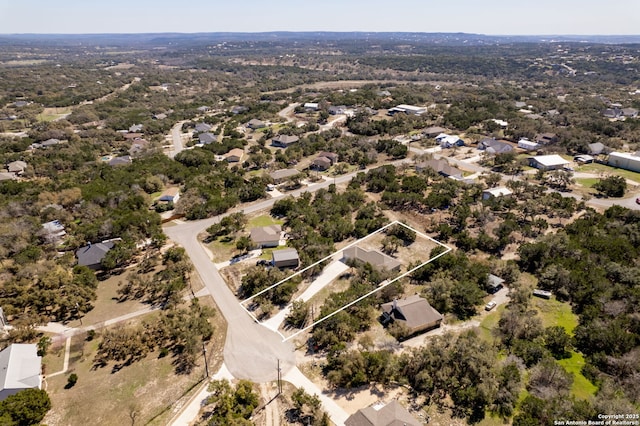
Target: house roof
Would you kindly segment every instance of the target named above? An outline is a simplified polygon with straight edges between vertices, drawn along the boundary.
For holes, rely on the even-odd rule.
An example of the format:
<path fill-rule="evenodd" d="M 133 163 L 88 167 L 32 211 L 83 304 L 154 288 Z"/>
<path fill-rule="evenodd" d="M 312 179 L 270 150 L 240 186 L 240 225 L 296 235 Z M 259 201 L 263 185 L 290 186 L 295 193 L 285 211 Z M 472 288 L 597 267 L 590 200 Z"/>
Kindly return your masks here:
<path fill-rule="evenodd" d="M 58 233 L 62 231 L 62 233 L 65 229 L 64 225 L 61 224 L 59 220 L 52 220 L 54 221 L 47 222 L 41 225 L 46 232 L 51 233 Z"/>
<path fill-rule="evenodd" d="M 495 197 L 499 197 L 508 195 L 512 195 L 512 191 L 505 187 L 497 187 L 495 188 L 491 188 L 483 191 L 483 193 L 486 193 L 491 195 Z"/>
<path fill-rule="evenodd" d="M 276 250 L 272 252 L 272 257 L 274 262 L 284 262 L 294 260 L 299 260 L 299 256 L 297 250 L 293 248 L 286 248 L 288 249 Z"/>
<path fill-rule="evenodd" d="M 112 241 L 108 241 L 106 242 L 92 244 L 79 248 L 76 252 L 76 256 L 78 260 L 78 265 L 83 266 L 98 265 L 109 251 L 114 247 L 115 243 Z"/>
<path fill-rule="evenodd" d="M 433 323 L 439 320 L 442 320 L 443 316 L 431 306 L 427 300 L 416 294 L 404 299 L 395 300 L 382 305 L 383 311 L 391 315 L 395 320 L 404 321 L 410 329 L 419 328 Z"/>
<path fill-rule="evenodd" d="M 217 141 L 217 136 L 211 133 L 205 132 L 207 133 L 202 133 L 198 135 L 199 142 L 205 144 L 209 144 Z"/>
<path fill-rule="evenodd" d="M 212 126 L 206 123 L 198 123 L 197 125 L 196 123 L 195 130 L 198 132 L 206 132 L 210 130 L 211 130 Z"/>
<path fill-rule="evenodd" d="M 333 162 L 335 162 L 338 160 L 339 156 L 338 154 L 330 152 L 327 152 L 323 151 L 318 154 L 318 157 L 325 157 L 329 159 Z"/>
<path fill-rule="evenodd" d="M 14 173 L 6 172 L 0 172 L 0 181 L 12 180 L 16 180 L 17 178 L 15 174 Z"/>
<path fill-rule="evenodd" d="M 452 166 L 444 159 L 440 159 L 436 160 L 428 160 L 420 163 L 415 166 L 419 170 L 427 168 L 431 168 L 436 172 L 446 176 L 462 177 L 463 173 L 462 171 Z"/>
<path fill-rule="evenodd" d="M 599 142 L 595 142 L 597 143 L 588 144 L 589 149 L 590 153 L 595 155 L 600 154 L 606 149 L 605 145 Z"/>
<path fill-rule="evenodd" d="M 178 194 L 179 196 L 180 190 L 178 187 L 171 187 L 166 189 L 165 189 L 158 199 L 161 201 L 173 201 Z"/>
<path fill-rule="evenodd" d="M 487 138 L 480 141 L 478 145 L 478 149 L 486 149 L 486 151 L 493 154 L 497 154 L 509 152 L 513 151 L 513 146 L 506 142 L 497 140 L 493 138 Z"/>
<path fill-rule="evenodd" d="M 560 166 L 565 165 L 571 163 L 566 160 L 559 155 L 555 154 L 551 155 L 545 155 L 532 157 L 532 159 L 542 166 L 547 167 Z"/>
<path fill-rule="evenodd" d="M 274 180 L 285 179 L 294 176 L 298 175 L 300 173 L 298 170 L 294 169 L 280 169 L 270 173 L 270 177 L 274 179 Z"/>
<path fill-rule="evenodd" d="M 224 154 L 224 158 L 228 160 L 228 161 L 233 157 L 237 157 L 239 162 L 241 160 L 244 155 L 244 150 L 239 148 L 235 148 L 231 150 L 228 153 Z"/>
<path fill-rule="evenodd" d="M 281 225 L 271 225 L 269 226 L 251 228 L 250 233 L 251 239 L 253 242 L 258 244 L 271 242 L 275 241 L 279 241 L 282 231 Z"/>
<path fill-rule="evenodd" d="M 397 400 L 393 400 L 386 405 L 375 405 L 359 410 L 348 418 L 345 422 L 345 426 L 420 426 L 421 422 L 417 421 Z"/>
<path fill-rule="evenodd" d="M 40 388 L 41 384 L 41 358 L 37 354 L 37 346 L 34 344 L 12 344 L 0 352 L 0 383 L 2 390 L 9 389 L 17 389 Z"/>
<path fill-rule="evenodd" d="M 499 287 L 501 285 L 505 282 L 505 280 L 495 275 L 491 274 L 488 275 L 487 281 L 489 286 L 495 288 Z"/>
<path fill-rule="evenodd" d="M 262 121 L 254 118 L 255 119 L 252 119 L 246 124 L 250 127 L 256 128 L 261 127 L 265 127 L 266 124 Z"/>
<path fill-rule="evenodd" d="M 138 139 L 142 137 L 143 135 L 143 133 L 133 132 L 135 133 L 128 133 L 124 134 L 124 138 L 127 139 Z"/>
<path fill-rule="evenodd" d="M 115 157 L 110 160 L 108 164 L 111 166 L 116 166 L 127 165 L 132 163 L 132 160 L 130 156 L 123 156 L 119 157 Z"/>
<path fill-rule="evenodd" d="M 441 127 L 429 127 L 425 129 L 424 129 L 422 133 L 430 136 L 437 135 L 445 132 L 447 130 Z"/>
<path fill-rule="evenodd" d="M 329 158 L 322 156 L 313 160 L 312 164 L 323 168 L 328 168 L 332 165 L 332 161 Z"/>
<path fill-rule="evenodd" d="M 372 265 L 372 266 L 386 270 L 391 270 L 401 266 L 401 262 L 387 255 L 376 250 L 367 250 L 357 246 L 353 246 L 344 250 L 343 253 L 344 257 L 348 259 L 355 259 Z"/>
<path fill-rule="evenodd" d="M 9 172 L 22 172 L 27 167 L 27 163 L 23 161 L 19 160 L 11 162 L 7 164 L 7 167 Z"/>
<path fill-rule="evenodd" d="M 129 132 L 139 132 L 143 129 L 143 125 L 141 124 L 135 124 L 131 126 L 130 125 L 129 130 L 128 128 Z"/>
<path fill-rule="evenodd" d="M 287 145 L 290 144 L 295 143 L 299 141 L 299 137 L 294 135 L 278 135 L 278 136 L 272 139 L 272 143 L 278 143 Z"/>

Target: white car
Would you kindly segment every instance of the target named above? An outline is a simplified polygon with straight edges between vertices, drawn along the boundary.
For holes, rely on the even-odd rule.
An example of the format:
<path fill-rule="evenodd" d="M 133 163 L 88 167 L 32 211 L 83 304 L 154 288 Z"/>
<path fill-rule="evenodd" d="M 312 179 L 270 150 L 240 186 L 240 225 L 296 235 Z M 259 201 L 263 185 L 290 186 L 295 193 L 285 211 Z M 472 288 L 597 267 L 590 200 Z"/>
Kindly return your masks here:
<path fill-rule="evenodd" d="M 487 311 L 489 311 L 496 307 L 497 303 L 495 301 L 491 301 L 485 305 L 484 309 Z"/>

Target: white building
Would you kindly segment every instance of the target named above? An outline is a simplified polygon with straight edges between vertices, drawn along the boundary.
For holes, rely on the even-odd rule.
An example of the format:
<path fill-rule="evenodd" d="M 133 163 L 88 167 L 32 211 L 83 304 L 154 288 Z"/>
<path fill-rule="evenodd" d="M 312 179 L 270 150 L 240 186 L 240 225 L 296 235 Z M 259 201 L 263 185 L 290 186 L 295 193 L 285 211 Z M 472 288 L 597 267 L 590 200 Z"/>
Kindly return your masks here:
<path fill-rule="evenodd" d="M 37 346 L 34 344 L 12 344 L 0 353 L 0 400 L 4 400 L 9 396 L 17 393 L 22 390 L 27 389 L 36 388 L 40 389 L 42 384 L 41 371 L 41 357 L 37 355 Z"/>
<path fill-rule="evenodd" d="M 608 159 L 608 165 L 620 168 L 631 171 L 640 172 L 640 156 L 635 155 L 635 154 L 619 152 L 610 152 Z"/>
<path fill-rule="evenodd" d="M 520 139 L 518 142 L 518 147 L 527 151 L 537 150 L 540 146 L 537 142 L 533 142 L 526 139 Z"/>
<path fill-rule="evenodd" d="M 570 162 L 566 160 L 559 155 L 554 154 L 552 155 L 546 155 L 531 157 L 529 159 L 530 166 L 544 171 L 560 169 L 570 164 Z"/>
<path fill-rule="evenodd" d="M 402 104 L 392 108 L 388 111 L 388 115 L 392 115 L 399 112 L 409 114 L 416 115 L 420 115 L 426 112 L 428 108 L 424 107 L 415 106 L 411 105 Z"/>
<path fill-rule="evenodd" d="M 495 188 L 491 188 L 483 191 L 482 196 L 482 200 L 487 200 L 491 198 L 496 198 L 504 196 L 512 195 L 512 191 L 505 187 L 497 187 Z"/>

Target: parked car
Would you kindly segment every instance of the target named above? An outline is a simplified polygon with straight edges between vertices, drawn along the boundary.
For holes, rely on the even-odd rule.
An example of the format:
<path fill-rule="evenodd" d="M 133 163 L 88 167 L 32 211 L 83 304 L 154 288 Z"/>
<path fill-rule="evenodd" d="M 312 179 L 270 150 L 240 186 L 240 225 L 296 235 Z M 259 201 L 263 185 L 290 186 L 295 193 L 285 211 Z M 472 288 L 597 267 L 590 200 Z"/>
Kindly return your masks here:
<path fill-rule="evenodd" d="M 635 202 L 637 203 L 635 204 L 640 204 L 640 197 L 639 197 L 637 198 L 636 198 Z"/>
<path fill-rule="evenodd" d="M 496 307 L 497 303 L 494 301 L 490 301 L 490 302 L 486 304 L 484 309 L 487 311 L 489 311 Z"/>

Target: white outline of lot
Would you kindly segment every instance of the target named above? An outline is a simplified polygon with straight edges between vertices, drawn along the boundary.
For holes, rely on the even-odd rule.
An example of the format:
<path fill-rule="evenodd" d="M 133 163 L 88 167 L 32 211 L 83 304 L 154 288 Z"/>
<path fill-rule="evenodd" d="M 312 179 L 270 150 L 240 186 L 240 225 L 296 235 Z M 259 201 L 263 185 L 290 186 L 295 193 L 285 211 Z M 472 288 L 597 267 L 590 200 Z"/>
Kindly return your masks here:
<path fill-rule="evenodd" d="M 252 296 L 240 302 L 240 306 L 259 324 L 276 332 L 283 338 L 283 342 L 289 340 L 310 329 L 340 312 L 368 297 L 419 269 L 442 256 L 450 252 L 452 248 L 405 224 L 399 221 L 394 221 L 381 228 L 335 252 L 280 281 L 264 289 Z M 333 258 L 338 255 L 341 255 L 338 261 L 344 257 L 340 254 L 345 250 L 377 234 L 394 225 L 400 225 L 414 232 L 419 236 L 428 240 L 445 249 L 442 253 L 440 253 L 415 267 L 386 282 L 382 285 L 378 285 L 375 289 L 327 315 L 287 337 L 282 334 L 278 329 L 282 321 L 279 322 L 275 328 L 270 327 L 266 325 L 268 321 L 260 322 L 244 305 L 244 304 L 278 286 L 284 283 L 294 277 L 325 261 Z M 288 305 L 272 318 L 282 314 L 290 309 L 292 302 L 301 300 L 301 296 L 291 301 Z"/>

